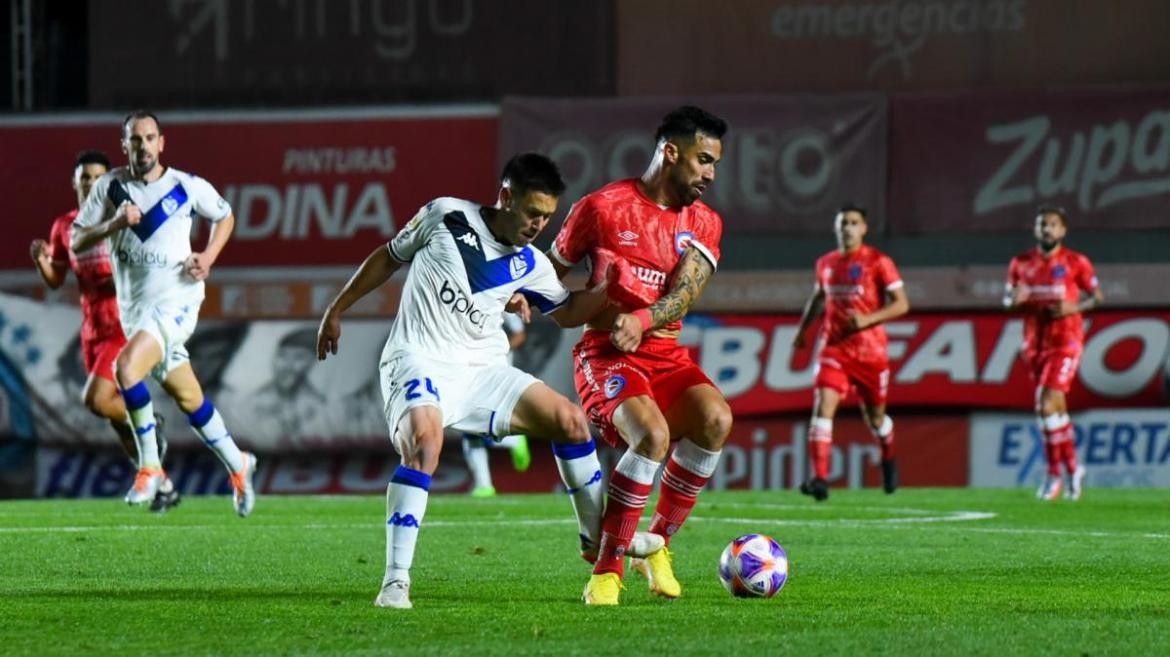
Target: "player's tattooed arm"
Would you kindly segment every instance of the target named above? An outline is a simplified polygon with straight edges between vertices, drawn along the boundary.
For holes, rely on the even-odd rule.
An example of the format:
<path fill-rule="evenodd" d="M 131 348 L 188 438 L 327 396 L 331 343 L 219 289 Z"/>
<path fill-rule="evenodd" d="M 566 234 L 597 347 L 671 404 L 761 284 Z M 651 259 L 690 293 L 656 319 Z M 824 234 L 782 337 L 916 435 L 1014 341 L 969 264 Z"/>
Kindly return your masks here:
<path fill-rule="evenodd" d="M 714 271 L 714 267 L 701 252 L 691 246 L 676 266 L 670 291 L 648 307 L 629 313 L 619 314 L 614 320 L 610 334 L 611 342 L 619 349 L 625 352 L 637 351 L 645 332 L 683 318 L 701 294 Z"/>
<path fill-rule="evenodd" d="M 805 335 L 810 324 L 823 313 L 825 294 L 819 283 L 815 283 L 811 294 L 806 301 L 795 333 L 793 337 L 793 346 L 797 349 L 803 349 L 807 344 Z"/>
<path fill-rule="evenodd" d="M 317 354 L 319 360 L 324 360 L 327 354 L 336 354 L 341 333 L 340 317 L 343 312 L 368 293 L 386 282 L 403 264 L 391 257 L 388 245 L 382 245 L 374 250 L 363 262 L 328 307 L 321 321 L 318 333 Z"/>
<path fill-rule="evenodd" d="M 659 327 L 683 318 L 698 299 L 714 271 L 714 267 L 698 249 L 692 247 L 687 249 L 677 266 L 676 272 L 670 291 L 646 309 L 650 312 L 651 327 Z"/>

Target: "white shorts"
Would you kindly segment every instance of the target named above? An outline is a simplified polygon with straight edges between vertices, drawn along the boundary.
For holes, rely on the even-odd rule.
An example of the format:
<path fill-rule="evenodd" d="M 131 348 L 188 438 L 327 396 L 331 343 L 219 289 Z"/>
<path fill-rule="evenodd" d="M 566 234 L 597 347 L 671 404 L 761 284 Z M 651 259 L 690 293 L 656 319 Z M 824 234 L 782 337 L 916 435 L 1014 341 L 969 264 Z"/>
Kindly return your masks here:
<path fill-rule="evenodd" d="M 152 376 L 160 382 L 164 380 L 169 372 L 183 364 L 189 362 L 189 355 L 185 343 L 193 333 L 198 319 L 198 312 L 201 302 L 190 303 L 168 303 L 156 305 L 145 304 L 135 307 L 131 313 L 123 313 L 121 318 L 123 329 L 128 339 L 140 332 L 145 332 L 153 337 L 159 345 L 162 352 L 162 360 L 151 371 Z"/>
<path fill-rule="evenodd" d="M 384 359 L 379 368 L 385 416 L 395 448 L 401 452 L 396 434 L 399 423 L 411 408 L 429 405 L 440 409 L 444 428 L 475 435 L 503 437 L 511 433 L 510 422 L 515 406 L 527 388 L 539 381 L 536 377 L 508 365 L 469 366 L 431 360 L 416 354 L 395 351 Z"/>

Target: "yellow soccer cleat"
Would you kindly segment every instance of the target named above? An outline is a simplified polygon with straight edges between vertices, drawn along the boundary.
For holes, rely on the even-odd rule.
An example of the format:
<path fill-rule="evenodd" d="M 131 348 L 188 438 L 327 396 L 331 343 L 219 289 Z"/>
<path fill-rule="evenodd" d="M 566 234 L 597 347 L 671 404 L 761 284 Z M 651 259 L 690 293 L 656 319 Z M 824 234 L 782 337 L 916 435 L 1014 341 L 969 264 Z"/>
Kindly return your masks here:
<path fill-rule="evenodd" d="M 594 573 L 587 584 L 583 593 L 583 599 L 586 605 L 619 605 L 620 592 L 624 587 L 621 582 L 621 578 L 615 573 L 604 573 L 599 575 Z"/>
<path fill-rule="evenodd" d="M 664 546 L 659 550 L 648 555 L 643 559 L 631 559 L 630 565 L 648 579 L 650 591 L 658 596 L 671 599 L 678 598 L 681 594 L 681 585 L 675 577 L 672 568 L 672 556 L 667 547 Z"/>

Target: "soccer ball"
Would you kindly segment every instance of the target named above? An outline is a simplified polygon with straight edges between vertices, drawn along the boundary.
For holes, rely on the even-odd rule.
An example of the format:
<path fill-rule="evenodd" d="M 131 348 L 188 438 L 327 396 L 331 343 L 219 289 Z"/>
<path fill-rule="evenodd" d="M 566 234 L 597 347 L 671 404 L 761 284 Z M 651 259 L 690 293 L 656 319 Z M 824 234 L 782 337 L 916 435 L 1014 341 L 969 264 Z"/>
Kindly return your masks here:
<path fill-rule="evenodd" d="M 788 558 L 783 548 L 771 537 L 761 534 L 748 534 L 734 539 L 723 551 L 719 564 L 719 576 L 724 587 L 735 597 L 771 597 L 780 591 L 785 584 L 788 576 Z"/>

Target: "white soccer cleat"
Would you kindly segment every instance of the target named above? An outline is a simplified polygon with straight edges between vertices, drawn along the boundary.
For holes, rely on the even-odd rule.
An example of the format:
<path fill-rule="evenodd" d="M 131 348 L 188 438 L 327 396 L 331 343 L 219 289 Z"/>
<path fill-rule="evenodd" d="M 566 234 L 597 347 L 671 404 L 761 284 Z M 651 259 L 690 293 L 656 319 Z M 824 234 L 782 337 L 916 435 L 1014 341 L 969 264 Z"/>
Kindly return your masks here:
<path fill-rule="evenodd" d="M 161 468 L 143 468 L 138 470 L 133 485 L 124 498 L 129 505 L 138 505 L 153 501 L 160 487 L 165 476 Z"/>
<path fill-rule="evenodd" d="M 1042 500 L 1049 501 L 1058 499 L 1062 489 L 1062 483 L 1059 475 L 1046 475 L 1045 481 L 1037 491 L 1037 498 Z"/>
<path fill-rule="evenodd" d="M 241 517 L 248 517 L 253 510 L 256 496 L 253 484 L 253 477 L 256 469 L 257 459 L 255 455 L 249 452 L 241 452 L 244 464 L 242 470 L 229 476 L 230 482 L 233 489 L 233 501 L 236 512 Z"/>
<path fill-rule="evenodd" d="M 383 584 L 382 588 L 374 603 L 375 606 L 385 608 L 394 608 L 409 609 L 413 607 L 409 597 L 410 584 L 409 580 L 404 580 L 398 579 Z"/>
<path fill-rule="evenodd" d="M 1076 469 L 1070 474 L 1069 481 L 1069 486 L 1065 494 L 1066 498 L 1072 501 L 1080 500 L 1083 490 L 1083 481 L 1086 475 L 1086 471 L 1083 465 L 1078 465 Z"/>

